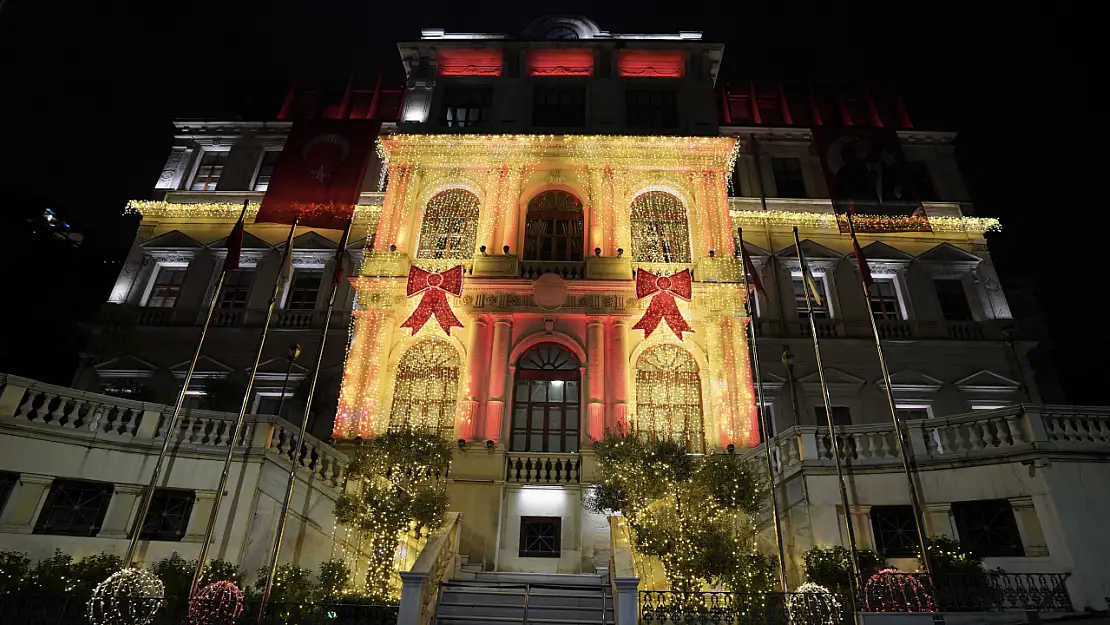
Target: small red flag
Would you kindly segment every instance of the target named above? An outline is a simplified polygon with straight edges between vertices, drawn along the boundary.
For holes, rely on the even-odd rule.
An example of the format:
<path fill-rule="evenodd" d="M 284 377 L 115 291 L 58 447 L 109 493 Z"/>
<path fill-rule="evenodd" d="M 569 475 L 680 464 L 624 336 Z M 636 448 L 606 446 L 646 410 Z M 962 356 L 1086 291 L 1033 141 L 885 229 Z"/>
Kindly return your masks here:
<path fill-rule="evenodd" d="M 348 220 L 342 236 L 339 243 L 334 261 L 335 265 L 333 273 L 333 279 L 332 283 L 333 287 L 339 284 L 344 271 L 345 249 L 351 228 L 351 220 Z"/>
<path fill-rule="evenodd" d="M 299 226 L 330 229 L 343 229 L 347 219 L 352 218 L 364 177 L 380 128 L 380 122 L 368 120 L 310 120 L 295 124 L 278 159 L 273 176 L 255 221 L 290 224 L 297 218 Z"/>
<path fill-rule="evenodd" d="M 751 281 L 751 285 L 754 290 L 766 297 L 766 293 L 759 274 L 751 258 L 748 254 L 741 239 L 739 246 L 741 253 L 744 270 L 748 275 Z"/>
<path fill-rule="evenodd" d="M 229 272 L 238 269 L 244 238 L 244 216 L 242 213 L 226 240 L 227 254 L 224 265 L 224 272 Z"/>
<path fill-rule="evenodd" d="M 861 278 L 864 284 L 869 288 L 874 282 L 869 266 L 863 254 L 853 226 L 850 230 L 852 240 L 853 250 L 857 261 L 858 269 Z M 854 215 L 853 205 L 850 202 L 847 210 L 849 217 L 849 221 Z"/>

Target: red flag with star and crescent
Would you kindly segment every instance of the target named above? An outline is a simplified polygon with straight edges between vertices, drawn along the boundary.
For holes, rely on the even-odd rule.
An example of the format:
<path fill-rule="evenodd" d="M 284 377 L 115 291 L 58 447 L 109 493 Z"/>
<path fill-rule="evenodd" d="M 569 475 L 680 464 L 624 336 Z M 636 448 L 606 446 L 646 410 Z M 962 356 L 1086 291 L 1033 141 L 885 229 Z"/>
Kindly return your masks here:
<path fill-rule="evenodd" d="M 298 226 L 328 229 L 344 229 L 356 206 L 364 177 L 380 130 L 380 121 L 339 119 L 298 121 L 294 125 L 276 164 L 275 169 L 255 221 L 291 224 L 296 217 Z"/>

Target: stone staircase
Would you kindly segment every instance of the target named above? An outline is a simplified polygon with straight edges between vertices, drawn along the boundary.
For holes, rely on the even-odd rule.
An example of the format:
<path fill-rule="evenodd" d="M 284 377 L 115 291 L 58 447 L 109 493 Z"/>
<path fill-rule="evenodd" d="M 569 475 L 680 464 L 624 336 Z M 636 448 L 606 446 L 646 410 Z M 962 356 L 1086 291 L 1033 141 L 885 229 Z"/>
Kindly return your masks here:
<path fill-rule="evenodd" d="M 518 624 L 551 625 L 610 625 L 614 623 L 613 600 L 607 574 L 497 573 L 481 571 L 481 565 L 464 563 L 454 579 L 441 585 L 434 623 L 438 625 Z"/>

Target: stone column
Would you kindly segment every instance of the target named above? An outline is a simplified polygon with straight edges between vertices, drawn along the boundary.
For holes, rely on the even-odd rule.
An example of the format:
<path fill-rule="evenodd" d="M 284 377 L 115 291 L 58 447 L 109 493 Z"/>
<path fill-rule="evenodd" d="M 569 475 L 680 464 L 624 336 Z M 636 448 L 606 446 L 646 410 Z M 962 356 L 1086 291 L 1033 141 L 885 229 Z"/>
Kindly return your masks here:
<path fill-rule="evenodd" d="M 138 503 L 145 490 L 143 486 L 132 484 L 115 484 L 114 489 L 114 494 L 109 503 L 102 526 L 97 536 L 101 538 L 128 538 L 131 531 L 141 531 L 142 521 L 135 518 L 138 512 Z"/>
<path fill-rule="evenodd" d="M 927 534 L 932 537 L 947 536 L 951 538 L 956 538 L 956 534 L 953 527 L 951 516 L 951 503 L 926 503 L 924 509 L 925 522 Z"/>
<path fill-rule="evenodd" d="M 195 495 L 196 497 L 187 526 L 183 542 L 199 542 L 203 540 L 204 535 L 208 521 L 215 503 L 216 491 L 197 491 Z"/>
<path fill-rule="evenodd" d="M 605 426 L 605 388 L 606 384 L 605 363 L 604 317 L 592 316 L 587 318 L 587 361 L 586 365 L 587 389 L 586 433 L 593 441 L 599 441 L 603 439 Z"/>
<path fill-rule="evenodd" d="M 507 398 L 507 386 L 508 360 L 512 334 L 512 318 L 507 316 L 495 317 L 489 365 L 488 391 L 484 427 L 487 440 L 499 441 L 502 437 L 502 426 Z"/>
<path fill-rule="evenodd" d="M 627 349 L 628 319 L 621 317 L 613 318 L 608 328 L 608 341 L 609 355 L 607 359 L 609 378 L 606 386 L 608 403 L 610 408 L 606 426 L 612 429 L 623 428 L 627 431 L 628 427 L 629 375 L 628 376 L 629 356 Z"/>
<path fill-rule="evenodd" d="M 1028 496 L 1023 496 L 1009 499 L 1014 515 L 1019 534 L 1024 550 L 1025 556 L 1029 557 L 1049 555 L 1046 539 L 1035 510 L 1033 499 Z"/>
<path fill-rule="evenodd" d="M 469 441 L 474 440 L 484 432 L 481 421 L 483 392 L 487 387 L 486 373 L 489 361 L 488 352 L 488 324 L 484 316 L 478 315 L 471 315 L 471 327 L 467 342 L 467 398 L 464 405 L 459 426 L 459 437 Z"/>
<path fill-rule="evenodd" d="M 502 179 L 499 197 L 500 204 L 499 209 L 502 222 L 502 247 L 509 246 L 511 254 L 522 256 L 522 250 L 518 249 L 518 232 L 521 225 L 521 216 L 519 207 L 523 168 L 516 167 L 509 170 L 506 176 Z M 504 249 L 488 250 L 488 253 L 502 254 Z"/>
<path fill-rule="evenodd" d="M 54 478 L 49 476 L 23 473 L 20 477 L 10 495 L 6 506 L 0 512 L 0 533 L 29 534 L 33 532 L 36 517 Z"/>

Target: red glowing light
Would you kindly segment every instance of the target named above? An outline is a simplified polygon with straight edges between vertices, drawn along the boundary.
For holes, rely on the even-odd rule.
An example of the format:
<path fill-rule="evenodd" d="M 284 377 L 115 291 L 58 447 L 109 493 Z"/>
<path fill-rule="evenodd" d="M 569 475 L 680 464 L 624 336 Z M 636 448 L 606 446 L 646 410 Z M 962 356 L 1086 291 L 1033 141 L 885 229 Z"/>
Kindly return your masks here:
<path fill-rule="evenodd" d="M 538 49 L 528 51 L 528 70 L 530 76 L 592 76 L 594 67 L 594 59 L 592 50 Z"/>
<path fill-rule="evenodd" d="M 619 75 L 623 77 L 663 77 L 680 78 L 684 76 L 685 60 L 684 52 L 679 50 L 619 50 L 617 59 Z"/>
<path fill-rule="evenodd" d="M 501 76 L 503 64 L 501 50 L 473 49 L 462 49 L 446 48 L 437 50 L 437 71 L 440 76 Z"/>

